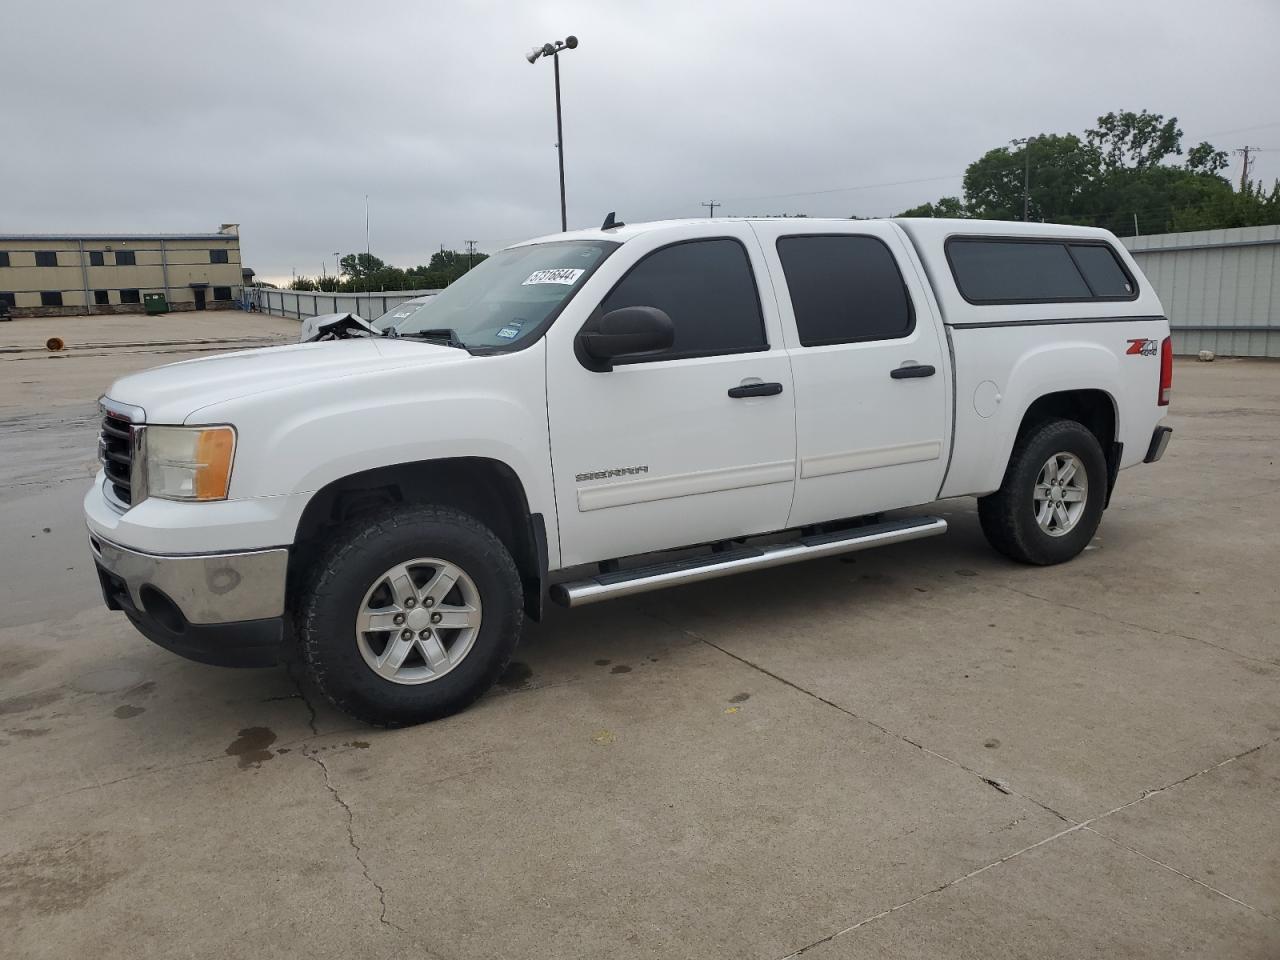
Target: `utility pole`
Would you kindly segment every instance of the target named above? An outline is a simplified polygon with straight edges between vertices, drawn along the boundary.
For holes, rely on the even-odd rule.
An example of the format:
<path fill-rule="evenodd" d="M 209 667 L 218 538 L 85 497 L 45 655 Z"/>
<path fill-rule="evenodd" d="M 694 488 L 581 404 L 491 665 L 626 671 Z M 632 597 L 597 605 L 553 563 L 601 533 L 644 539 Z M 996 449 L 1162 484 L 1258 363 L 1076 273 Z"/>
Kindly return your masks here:
<path fill-rule="evenodd" d="M 1256 146 L 1249 146 L 1247 145 L 1234 151 L 1237 154 L 1241 155 L 1243 160 L 1240 184 L 1240 192 L 1244 191 L 1249 181 L 1249 174 L 1251 163 L 1251 154 L 1262 149 Z"/>
<path fill-rule="evenodd" d="M 1023 222 L 1029 222 L 1029 182 L 1030 178 L 1029 145 L 1035 138 L 1031 137 L 1029 138 L 1019 138 L 1011 141 L 1011 145 L 1019 145 L 1023 146 L 1024 154 L 1024 177 L 1023 200 Z"/>
<path fill-rule="evenodd" d="M 336 271 L 335 275 L 339 281 L 342 274 L 340 260 L 340 251 L 334 251 L 335 261 L 335 267 Z"/>
<path fill-rule="evenodd" d="M 1134 235 L 1135 237 L 1140 235 L 1139 231 L 1138 220 L 1136 212 L 1133 213 L 1134 231 Z"/>
<path fill-rule="evenodd" d="M 721 206 L 722 204 L 716 201 L 702 202 L 701 205 L 708 208 L 710 212 L 710 218 L 714 218 L 714 211 L 717 206 Z"/>
<path fill-rule="evenodd" d="M 468 251 L 468 271 L 472 268 L 474 261 L 475 248 L 477 241 L 473 240 L 467 240 L 466 243 Z"/>

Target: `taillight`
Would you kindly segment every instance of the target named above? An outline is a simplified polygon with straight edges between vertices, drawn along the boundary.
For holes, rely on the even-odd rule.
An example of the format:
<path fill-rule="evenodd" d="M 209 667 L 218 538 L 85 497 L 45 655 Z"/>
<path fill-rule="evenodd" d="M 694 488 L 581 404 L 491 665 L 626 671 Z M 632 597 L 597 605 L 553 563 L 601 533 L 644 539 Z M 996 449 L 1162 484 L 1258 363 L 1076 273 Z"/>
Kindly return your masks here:
<path fill-rule="evenodd" d="M 1158 406 L 1169 406 L 1172 386 L 1173 362 L 1172 337 L 1165 337 L 1161 345 L 1160 376 L 1158 399 Z"/>

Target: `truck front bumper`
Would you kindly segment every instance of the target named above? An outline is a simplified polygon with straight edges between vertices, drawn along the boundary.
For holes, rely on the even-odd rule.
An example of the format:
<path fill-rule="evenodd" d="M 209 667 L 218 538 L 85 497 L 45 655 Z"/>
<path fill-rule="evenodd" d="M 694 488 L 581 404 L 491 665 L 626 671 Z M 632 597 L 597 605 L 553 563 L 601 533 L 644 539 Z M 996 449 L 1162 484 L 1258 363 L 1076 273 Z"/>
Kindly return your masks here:
<path fill-rule="evenodd" d="M 269 666 L 281 659 L 288 552 L 285 548 L 197 555 L 161 555 L 138 552 L 107 540 L 90 530 L 90 543 L 107 607 L 122 611 L 144 636 L 161 646 L 190 660 L 224 666 Z"/>

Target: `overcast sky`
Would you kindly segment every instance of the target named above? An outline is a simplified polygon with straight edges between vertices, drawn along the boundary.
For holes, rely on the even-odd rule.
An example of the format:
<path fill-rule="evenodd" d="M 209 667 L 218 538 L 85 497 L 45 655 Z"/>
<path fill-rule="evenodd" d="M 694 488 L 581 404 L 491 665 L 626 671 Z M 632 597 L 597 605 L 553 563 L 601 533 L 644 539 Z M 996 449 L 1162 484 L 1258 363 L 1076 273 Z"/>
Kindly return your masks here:
<path fill-rule="evenodd" d="M 719 200 L 718 214 L 885 215 L 959 190 L 965 166 L 986 150 L 1028 133 L 1081 131 L 1107 110 L 1145 108 L 1178 117 L 1188 146 L 1206 138 L 1225 150 L 1247 144 L 1265 147 L 1255 171 L 1269 182 L 1280 174 L 1280 3 L 1275 0 L 1159 0 L 806 2 L 802 0 L 516 2 L 186 2 L 182 0 L 62 2 L 5 3 L 0 168 L 0 231 L 202 231 L 239 221 L 245 262 L 266 279 L 333 269 L 333 253 L 365 249 L 364 195 L 370 195 L 373 252 L 401 267 L 424 262 L 441 245 L 459 249 L 472 238 L 485 250 L 559 228 L 552 65 L 524 61 L 528 48 L 574 33 L 582 45 L 562 57 L 569 226 L 597 226 L 610 209 L 627 221 L 705 215 L 702 201 Z"/>

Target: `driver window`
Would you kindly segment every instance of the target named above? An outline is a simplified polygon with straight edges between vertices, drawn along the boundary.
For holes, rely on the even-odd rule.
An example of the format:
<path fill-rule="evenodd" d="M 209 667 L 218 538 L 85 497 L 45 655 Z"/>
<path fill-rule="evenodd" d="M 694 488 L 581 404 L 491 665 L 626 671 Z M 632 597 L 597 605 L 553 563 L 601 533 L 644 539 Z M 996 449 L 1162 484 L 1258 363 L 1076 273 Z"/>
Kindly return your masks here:
<path fill-rule="evenodd" d="M 634 363 L 768 350 L 757 287 L 745 248 L 737 240 L 722 238 L 677 243 L 652 252 L 635 265 L 603 300 L 601 310 L 606 313 L 627 306 L 649 306 L 663 310 L 672 319 L 676 336 L 671 351 L 618 362 Z"/>

